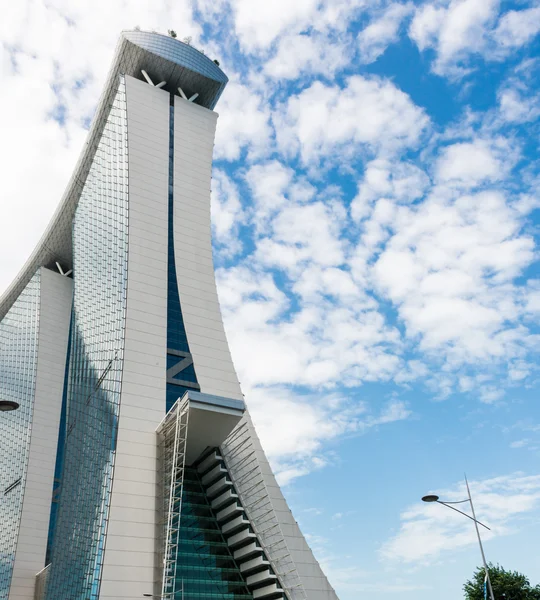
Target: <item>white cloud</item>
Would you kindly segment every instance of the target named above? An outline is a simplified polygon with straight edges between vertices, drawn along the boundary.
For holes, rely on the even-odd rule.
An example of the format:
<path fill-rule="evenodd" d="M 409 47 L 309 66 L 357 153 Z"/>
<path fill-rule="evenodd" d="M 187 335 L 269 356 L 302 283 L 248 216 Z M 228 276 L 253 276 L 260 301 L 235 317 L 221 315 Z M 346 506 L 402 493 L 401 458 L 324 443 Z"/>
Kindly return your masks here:
<path fill-rule="evenodd" d="M 220 256 L 230 258 L 241 251 L 242 245 L 238 235 L 239 226 L 245 221 L 245 216 L 240 199 L 239 191 L 235 183 L 229 178 L 225 172 L 219 169 L 214 169 L 212 181 L 211 206 L 211 215 L 214 244 L 219 247 Z"/>
<path fill-rule="evenodd" d="M 236 0 L 233 4 L 236 31 L 242 44 L 248 49 L 253 49 L 265 47 L 271 44 L 274 39 L 285 30 L 292 28 L 301 28 L 315 13 L 319 4 L 318 0 L 300 0 L 296 2 L 290 2 L 286 0 L 277 0 L 273 2 L 266 2 L 254 3 L 250 0 Z"/>
<path fill-rule="evenodd" d="M 243 148 L 248 148 L 248 159 L 254 158 L 262 153 L 266 153 L 273 133 L 269 121 L 270 113 L 261 96 L 246 86 L 230 80 L 220 100 L 219 107 L 220 116 L 217 125 L 215 145 L 215 159 L 239 160 Z"/>
<path fill-rule="evenodd" d="M 397 208 L 391 227 L 394 233 L 379 256 L 373 268 L 373 283 L 383 296 L 394 302 L 410 336 L 419 339 L 421 349 L 442 352 L 446 359 L 455 362 L 484 360 L 488 357 L 504 360 L 521 354 L 528 335 L 519 325 L 520 307 L 519 290 L 510 283 L 534 259 L 532 239 L 520 233 L 521 217 L 507 205 L 502 193 L 486 191 L 450 199 L 435 193 L 419 206 Z"/>
<path fill-rule="evenodd" d="M 366 164 L 362 180 L 358 187 L 358 193 L 351 205 L 352 214 L 353 218 L 360 220 L 370 215 L 376 201 L 383 199 L 390 199 L 400 203 L 409 203 L 422 197 L 429 186 L 429 178 L 423 170 L 414 164 L 404 161 L 395 162 L 383 159 L 376 159 Z M 362 242 L 366 243 L 365 237 Z"/>
<path fill-rule="evenodd" d="M 411 413 L 402 402 L 392 402 L 385 405 L 378 411 L 372 411 L 364 403 L 331 394 L 300 394 L 279 386 L 269 388 L 259 387 L 250 388 L 246 395 L 246 400 L 263 446 L 276 473 L 279 482 L 283 485 L 314 470 L 325 467 L 333 459 L 323 447 L 329 442 L 347 435 L 362 434 L 374 427 L 408 419 Z M 276 414 L 280 415 L 279 428 L 276 428 Z"/>
<path fill-rule="evenodd" d="M 467 73 L 475 56 L 480 56 L 488 60 L 501 60 L 513 49 L 521 47 L 531 41 L 540 31 L 540 8 L 532 8 L 521 10 L 511 10 L 499 16 L 500 0 L 441 0 L 432 4 L 424 4 L 418 7 L 408 33 L 420 50 L 433 49 L 437 55 L 432 68 L 438 74 L 456 77 Z"/>
<path fill-rule="evenodd" d="M 416 43 L 421 51 L 434 46 L 437 44 L 438 36 L 444 21 L 446 10 L 444 6 L 436 6 L 432 4 L 425 4 L 418 8 L 411 23 L 409 31 L 409 35 Z"/>
<path fill-rule="evenodd" d="M 413 5 L 410 3 L 403 4 L 399 3 L 392 3 L 383 11 L 380 17 L 378 15 L 358 34 L 359 54 L 360 62 L 365 64 L 373 62 L 383 53 L 389 45 L 397 41 L 400 27 L 403 21 L 413 10 Z"/>
<path fill-rule="evenodd" d="M 540 425 L 530 421 L 521 421 L 506 429 L 507 432 L 516 430 L 527 436 L 514 441 L 509 444 L 510 448 L 515 449 L 524 449 L 531 452 L 536 452 L 540 451 Z"/>
<path fill-rule="evenodd" d="M 329 267 L 342 265 L 344 261 L 343 243 L 340 239 L 341 228 L 340 223 L 345 214 L 344 208 L 340 204 L 328 205 L 318 201 L 305 205 L 296 205 L 292 204 L 284 207 L 274 219 L 272 225 L 271 236 L 259 241 L 256 257 L 261 263 L 267 266 L 278 266 L 293 271 L 304 268 L 307 262 Z"/>
<path fill-rule="evenodd" d="M 251 190 L 254 204 L 254 213 L 253 218 L 258 231 L 263 231 L 268 227 L 269 219 L 276 215 L 287 202 L 290 194 L 294 192 L 292 181 L 294 174 L 293 170 L 279 161 L 274 160 L 266 163 L 259 163 L 249 168 L 244 176 Z"/>
<path fill-rule="evenodd" d="M 480 386 L 479 393 L 479 397 L 480 401 L 486 404 L 491 404 L 496 402 L 504 397 L 505 391 L 499 387 L 496 387 L 492 385 L 486 385 L 484 386 Z"/>
<path fill-rule="evenodd" d="M 345 65 L 350 61 L 350 50 L 347 45 L 331 38 L 319 35 L 293 34 L 280 38 L 276 52 L 272 58 L 264 63 L 264 72 L 271 77 L 277 79 L 294 79 L 302 75 L 320 73 L 333 77 Z"/>
<path fill-rule="evenodd" d="M 296 96 L 291 97 L 274 117 L 279 148 L 287 157 L 299 153 L 304 163 L 317 163 L 323 159 L 331 160 L 339 155 L 341 161 L 354 161 L 361 152 L 383 150 L 391 153 L 402 148 L 416 145 L 423 131 L 427 128 L 429 121 L 423 110 L 414 105 L 408 96 L 389 81 L 374 77 L 353 76 L 349 78 L 344 88 L 336 86 L 326 86 L 320 82 L 316 82 Z"/>
<path fill-rule="evenodd" d="M 524 123 L 533 121 L 540 116 L 540 95 L 536 94 L 527 94 L 520 88 L 519 83 L 514 80 L 511 85 L 500 90 L 498 96 L 500 117 L 506 122 L 511 123 Z"/>
<path fill-rule="evenodd" d="M 392 350 L 397 341 L 396 332 L 386 326 L 384 319 L 366 300 L 362 292 L 350 297 L 346 304 L 317 295 L 315 301 L 303 303 L 301 308 L 289 315 L 291 301 L 276 285 L 269 274 L 255 272 L 251 268 L 238 267 L 218 272 L 218 285 L 231 351 L 238 367 L 242 384 L 249 387 L 256 385 L 304 385 L 314 388 L 332 388 L 338 383 L 348 386 L 358 385 L 363 381 L 389 379 L 399 367 L 400 361 Z"/>
<path fill-rule="evenodd" d="M 365 0 L 299 0 L 292 2 L 285 0 L 277 0 L 267 3 L 255 3 L 250 0 L 231 0 L 235 18 L 235 29 L 242 45 L 245 50 L 255 52 L 269 47 L 281 34 L 298 34 L 309 29 L 316 31 L 339 30 L 345 30 L 352 15 L 366 4 Z"/>
<path fill-rule="evenodd" d="M 434 66 L 434 70 L 439 73 L 455 72 L 470 55 L 483 51 L 486 41 L 486 30 L 496 17 L 499 4 L 499 0 L 451 0 L 447 2 L 441 2 L 436 5 L 426 4 L 419 7 L 410 27 L 409 33 L 420 49 L 434 48 L 438 54 Z"/>
<path fill-rule="evenodd" d="M 436 177 L 439 182 L 462 184 L 472 186 L 489 181 L 495 181 L 503 177 L 508 164 L 508 153 L 504 162 L 500 152 L 501 151 L 480 139 L 473 142 L 457 143 L 446 147 L 439 158 L 436 165 Z"/>
<path fill-rule="evenodd" d="M 494 37 L 499 45 L 504 48 L 520 47 L 528 42 L 540 32 L 540 7 L 517 11 L 513 10 L 509 11 L 501 17 L 494 33 Z"/>
<path fill-rule="evenodd" d="M 400 530 L 394 537 L 384 544 L 381 554 L 384 559 L 406 563 L 430 564 L 444 555 L 448 561 L 448 556 L 452 553 L 477 543 L 475 531 L 469 520 L 461 515 L 438 504 L 424 504 L 418 503 L 402 513 Z M 526 476 L 520 473 L 510 475 L 470 482 L 477 518 L 490 527 L 492 531 L 482 530 L 482 537 L 486 540 L 513 533 L 525 517 L 540 504 L 540 475 Z M 440 492 L 441 500 L 458 501 L 468 497 L 464 483 Z M 459 507 L 466 512 L 469 504 L 463 504 Z"/>

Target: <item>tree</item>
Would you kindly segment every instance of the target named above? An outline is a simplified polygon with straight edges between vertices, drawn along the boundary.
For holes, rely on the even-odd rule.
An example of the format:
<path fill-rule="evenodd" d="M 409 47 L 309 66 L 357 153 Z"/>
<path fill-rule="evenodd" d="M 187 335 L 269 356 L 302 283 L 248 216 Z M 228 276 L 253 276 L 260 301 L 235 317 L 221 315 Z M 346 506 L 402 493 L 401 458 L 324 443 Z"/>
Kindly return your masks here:
<path fill-rule="evenodd" d="M 499 565 L 495 566 L 491 562 L 488 566 L 489 574 L 494 594 L 495 600 L 540 600 L 540 586 L 532 587 L 527 577 L 516 571 L 507 571 Z M 478 567 L 471 580 L 467 581 L 463 586 L 466 600 L 484 600 L 484 586 L 485 572 L 483 567 Z M 490 598 L 488 590 L 487 598 Z"/>
<path fill-rule="evenodd" d="M 168 32 L 169 36 L 173 38 L 177 38 L 177 33 L 173 30 L 168 30 Z"/>

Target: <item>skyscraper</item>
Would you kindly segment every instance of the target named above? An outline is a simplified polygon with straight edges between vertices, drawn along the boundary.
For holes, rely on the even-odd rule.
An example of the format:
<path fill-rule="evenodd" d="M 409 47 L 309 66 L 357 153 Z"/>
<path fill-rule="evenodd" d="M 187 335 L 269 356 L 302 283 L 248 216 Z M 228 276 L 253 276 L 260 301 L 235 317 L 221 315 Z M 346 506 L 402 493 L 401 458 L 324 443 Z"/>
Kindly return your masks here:
<path fill-rule="evenodd" d="M 331 600 L 337 598 L 300 532 L 275 479 L 256 434 L 237 379 L 224 332 L 215 284 L 211 245 L 210 194 L 213 141 L 218 116 L 213 110 L 228 80 L 216 63 L 194 48 L 171 37 L 139 31 L 123 33 L 81 157 L 59 207 L 37 248 L 0 301 L 0 399 L 15 401 L 20 408 L 0 414 L 0 600 L 132 600 L 148 597 L 176 600 L 247 599 Z"/>

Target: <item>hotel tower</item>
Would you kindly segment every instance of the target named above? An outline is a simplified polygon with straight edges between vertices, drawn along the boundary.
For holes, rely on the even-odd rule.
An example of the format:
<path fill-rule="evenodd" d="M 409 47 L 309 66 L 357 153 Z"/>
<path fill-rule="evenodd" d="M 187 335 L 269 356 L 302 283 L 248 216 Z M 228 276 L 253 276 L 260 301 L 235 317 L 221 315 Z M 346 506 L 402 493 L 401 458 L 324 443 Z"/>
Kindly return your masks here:
<path fill-rule="evenodd" d="M 56 213 L 28 262 L 0 300 L 0 407 L 0 505 L 0 600 L 278 600 L 338 600 L 291 513 L 267 461 L 245 405 L 224 332 L 216 288 L 211 247 L 210 194 L 214 134 L 218 117 L 214 109 L 228 81 L 218 64 L 193 47 L 170 37 L 136 30 L 123 33 L 83 151 Z"/>

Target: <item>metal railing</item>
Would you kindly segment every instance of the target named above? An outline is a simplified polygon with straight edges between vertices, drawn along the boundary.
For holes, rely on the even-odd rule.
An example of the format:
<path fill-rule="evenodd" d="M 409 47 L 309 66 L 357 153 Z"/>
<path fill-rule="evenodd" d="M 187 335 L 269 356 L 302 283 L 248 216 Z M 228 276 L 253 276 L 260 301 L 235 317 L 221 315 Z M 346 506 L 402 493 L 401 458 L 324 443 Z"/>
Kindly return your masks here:
<path fill-rule="evenodd" d="M 234 430 L 222 445 L 220 450 L 232 482 L 247 516 L 263 550 L 275 573 L 281 586 L 289 600 L 307 600 L 307 596 L 304 590 L 268 492 L 258 458 L 253 443 L 249 424 L 245 419 L 242 424 Z"/>
<path fill-rule="evenodd" d="M 162 541 L 161 548 L 163 548 L 162 564 L 161 599 L 166 600 L 174 600 L 176 589 L 176 568 L 180 535 L 180 521 L 184 475 L 187 435 L 189 416 L 189 398 L 179 399 L 170 411 L 158 429 L 160 446 L 162 498 Z"/>

